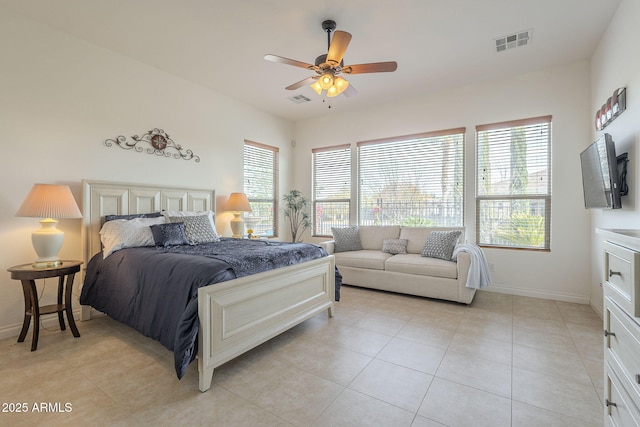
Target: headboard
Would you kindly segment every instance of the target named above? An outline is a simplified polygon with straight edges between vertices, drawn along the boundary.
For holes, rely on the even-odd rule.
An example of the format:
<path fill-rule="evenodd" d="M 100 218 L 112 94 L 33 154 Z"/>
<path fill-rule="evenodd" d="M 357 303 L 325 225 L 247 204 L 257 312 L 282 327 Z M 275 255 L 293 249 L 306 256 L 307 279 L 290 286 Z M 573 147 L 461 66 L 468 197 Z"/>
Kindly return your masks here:
<path fill-rule="evenodd" d="M 210 210 L 215 212 L 215 191 L 213 190 L 115 182 L 82 180 L 83 192 L 83 227 L 82 231 L 83 251 L 85 266 L 93 256 L 101 250 L 101 244 L 99 232 L 103 224 L 105 215 L 116 214 L 131 214 L 157 212 L 163 210 L 201 211 Z"/>

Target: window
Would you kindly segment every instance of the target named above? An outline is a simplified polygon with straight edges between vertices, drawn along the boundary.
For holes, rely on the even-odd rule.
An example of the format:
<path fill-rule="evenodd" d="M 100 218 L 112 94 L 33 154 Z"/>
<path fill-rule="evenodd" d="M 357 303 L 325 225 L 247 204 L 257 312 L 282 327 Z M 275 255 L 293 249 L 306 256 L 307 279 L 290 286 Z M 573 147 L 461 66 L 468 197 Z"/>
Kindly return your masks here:
<path fill-rule="evenodd" d="M 255 235 L 260 236 L 277 237 L 278 185 L 278 148 L 250 141 L 245 141 L 244 146 L 244 191 L 248 198 L 252 209 L 251 213 L 245 215 L 245 223 L 246 229 L 252 229 Z"/>
<path fill-rule="evenodd" d="M 544 250 L 550 250 L 551 190 L 551 116 L 534 118 L 479 126 L 476 127 L 477 156 L 476 222 L 477 244 L 484 246 Z"/>
<path fill-rule="evenodd" d="M 312 149 L 313 165 L 312 182 L 313 192 L 312 208 L 314 213 L 313 218 L 313 236 L 332 236 L 331 227 L 344 227 L 350 224 L 351 163 L 351 153 L 350 144 L 331 147 Z"/>
<path fill-rule="evenodd" d="M 358 143 L 358 181 L 359 185 L 358 212 L 360 225 L 450 226 L 463 226 L 463 178 L 464 140 L 465 128 L 448 130 Z"/>

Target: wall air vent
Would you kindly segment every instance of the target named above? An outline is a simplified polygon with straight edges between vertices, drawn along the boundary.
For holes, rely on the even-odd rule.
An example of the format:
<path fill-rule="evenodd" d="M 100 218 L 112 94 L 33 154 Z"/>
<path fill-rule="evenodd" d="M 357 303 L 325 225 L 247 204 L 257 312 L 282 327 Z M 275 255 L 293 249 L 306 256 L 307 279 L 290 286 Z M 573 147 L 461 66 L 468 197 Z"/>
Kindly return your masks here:
<path fill-rule="evenodd" d="M 495 39 L 495 45 L 497 53 L 503 52 L 514 48 L 528 46 L 531 42 L 532 34 L 532 30 L 530 29 L 516 33 L 508 35 Z"/>
<path fill-rule="evenodd" d="M 288 99 L 297 104 L 299 104 L 312 101 L 311 100 L 311 99 L 303 95 L 298 95 L 288 98 Z"/>

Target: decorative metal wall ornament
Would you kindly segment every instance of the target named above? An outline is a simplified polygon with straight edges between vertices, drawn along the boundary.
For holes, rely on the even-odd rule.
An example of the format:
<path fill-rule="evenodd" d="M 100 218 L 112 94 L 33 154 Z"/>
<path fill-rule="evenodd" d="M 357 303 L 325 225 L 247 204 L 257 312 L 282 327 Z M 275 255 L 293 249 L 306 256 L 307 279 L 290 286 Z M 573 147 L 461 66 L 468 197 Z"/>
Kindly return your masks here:
<path fill-rule="evenodd" d="M 149 154 L 153 154 L 165 157 L 172 157 L 176 159 L 193 160 L 200 162 L 199 156 L 194 155 L 191 149 L 183 149 L 181 145 L 175 143 L 165 131 L 161 129 L 155 128 L 146 133 L 141 137 L 134 135 L 130 138 L 136 142 L 128 142 L 125 136 L 121 135 L 114 139 L 107 139 L 104 143 L 108 148 L 115 144 L 126 150 L 133 150 L 139 152 L 145 151 Z M 148 144 L 151 146 L 144 149 L 144 143 Z"/>

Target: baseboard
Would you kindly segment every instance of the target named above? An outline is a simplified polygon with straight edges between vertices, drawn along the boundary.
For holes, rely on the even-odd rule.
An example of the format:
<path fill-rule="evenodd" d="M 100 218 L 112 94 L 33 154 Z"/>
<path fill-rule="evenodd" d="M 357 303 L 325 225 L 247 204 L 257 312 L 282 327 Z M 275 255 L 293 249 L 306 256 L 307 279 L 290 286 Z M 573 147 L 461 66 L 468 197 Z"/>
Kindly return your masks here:
<path fill-rule="evenodd" d="M 591 302 L 589 298 L 577 295 L 555 292 L 516 288 L 506 286 L 492 285 L 482 290 L 486 291 L 529 297 L 553 300 L 581 304 L 590 305 Z"/>
<path fill-rule="evenodd" d="M 16 324 L 5 326 L 0 329 L 0 339 L 4 339 L 13 337 L 17 339 L 19 335 L 22 328 L 22 323 L 16 323 Z M 57 316 L 48 315 L 45 317 L 41 317 L 41 328 L 54 329 L 59 329 L 59 324 Z M 74 320 L 77 322 L 81 315 L 81 309 L 77 309 L 73 311 Z M 30 340 L 32 336 L 32 329 L 33 325 L 30 325 L 30 329 L 27 335 L 26 339 Z"/>
<path fill-rule="evenodd" d="M 603 318 L 603 309 L 601 305 L 596 305 L 592 302 L 594 301 L 590 301 L 590 305 L 591 307 L 602 320 Z"/>

